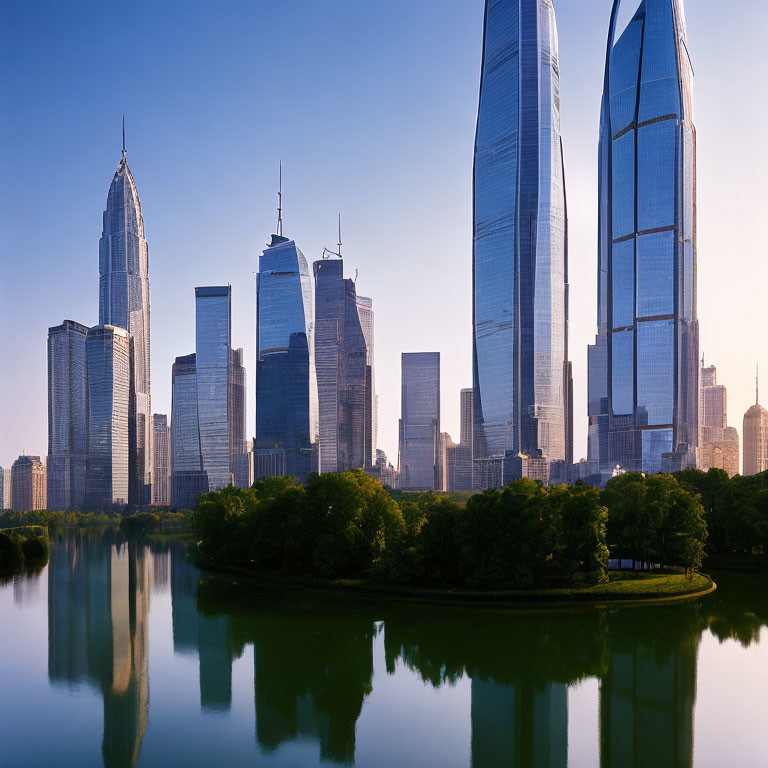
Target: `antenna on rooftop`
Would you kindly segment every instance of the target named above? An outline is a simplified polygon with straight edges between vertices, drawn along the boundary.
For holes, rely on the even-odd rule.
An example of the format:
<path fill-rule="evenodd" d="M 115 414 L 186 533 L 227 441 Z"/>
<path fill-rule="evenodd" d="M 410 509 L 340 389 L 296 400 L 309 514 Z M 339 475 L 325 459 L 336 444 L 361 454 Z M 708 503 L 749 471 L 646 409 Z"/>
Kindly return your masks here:
<path fill-rule="evenodd" d="M 122 120 L 122 156 L 124 160 L 126 156 L 126 151 L 125 128 L 125 116 L 123 113 Z"/>
<path fill-rule="evenodd" d="M 279 170 L 279 177 L 278 200 L 278 212 L 277 235 L 283 237 L 282 196 L 282 162 L 280 159 Z"/>

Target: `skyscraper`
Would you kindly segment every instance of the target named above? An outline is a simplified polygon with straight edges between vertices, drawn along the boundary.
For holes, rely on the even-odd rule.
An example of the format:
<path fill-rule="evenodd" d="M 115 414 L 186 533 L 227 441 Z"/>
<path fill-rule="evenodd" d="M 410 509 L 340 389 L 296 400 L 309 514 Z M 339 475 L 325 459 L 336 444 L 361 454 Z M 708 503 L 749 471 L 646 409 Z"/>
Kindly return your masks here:
<path fill-rule="evenodd" d="M 693 464 L 698 437 L 698 328 L 696 298 L 696 139 L 693 121 L 692 70 L 688 51 L 682 0 L 647 0 L 626 2 L 615 0 L 610 24 L 601 119 L 599 155 L 599 219 L 598 338 L 590 353 L 590 416 L 592 440 L 608 440 L 608 467 L 619 465 L 626 471 L 660 472 L 663 458 L 676 467 Z M 637 9 L 623 31 L 618 27 L 619 13 L 628 5 Z M 605 446 L 591 446 L 590 458 L 606 458 Z"/>
<path fill-rule="evenodd" d="M 207 474 L 203 471 L 198 418 L 198 403 L 196 359 L 195 354 L 175 358 L 172 370 L 171 456 L 171 506 L 186 509 L 193 508 L 199 495 L 208 491 Z"/>
<path fill-rule="evenodd" d="M 30 456 L 22 455 L 13 463 L 11 471 L 12 488 L 11 501 L 13 510 L 22 511 L 43 510 L 47 508 L 47 492 L 46 469 L 39 456 Z"/>
<path fill-rule="evenodd" d="M 472 446 L 473 442 L 473 399 L 474 391 L 471 387 L 460 390 L 460 444 Z"/>
<path fill-rule="evenodd" d="M 85 481 L 88 429 L 87 416 L 88 400 L 86 362 L 86 348 L 87 326 L 66 319 L 61 325 L 49 328 L 47 349 L 48 365 L 48 448 L 47 471 L 47 502 L 50 509 L 55 510 L 83 509 L 85 502 Z"/>
<path fill-rule="evenodd" d="M 717 374 L 715 366 L 704 367 L 702 362 L 700 377 L 699 418 L 699 456 L 698 467 L 704 471 L 714 468 L 724 469 L 732 477 L 739 473 L 739 436 L 736 429 L 727 425 L 727 393 L 725 387 L 717 384 Z"/>
<path fill-rule="evenodd" d="M 343 277 L 343 260 L 339 258 L 325 258 L 314 263 L 315 288 L 315 359 L 318 393 L 320 472 L 327 473 L 371 466 L 372 456 L 372 368 L 369 364 L 368 346 L 362 324 L 355 282 Z M 372 339 L 372 311 L 368 330 Z"/>
<path fill-rule="evenodd" d="M 132 436 L 131 452 L 135 454 L 132 463 L 130 486 L 130 504 L 150 503 L 152 433 L 150 382 L 150 312 L 148 251 L 140 202 L 134 179 L 127 165 L 124 139 L 122 157 L 115 172 L 108 194 L 106 209 L 103 215 L 103 231 L 99 245 L 99 322 L 101 326 L 112 326 L 126 330 L 132 336 L 133 354 L 133 387 L 135 394 L 135 437 Z"/>
<path fill-rule="evenodd" d="M 440 441 L 440 352 L 430 353 L 402 353 L 402 366 L 401 418 L 399 425 L 399 471 L 401 475 L 400 487 L 405 490 L 434 490 L 439 479 L 438 465 Z"/>
<path fill-rule="evenodd" d="M 0 472 L 2 473 L 2 494 L 0 497 L 0 506 L 3 509 L 12 509 L 12 472 L 11 468 L 0 468 Z"/>
<path fill-rule="evenodd" d="M 357 307 L 366 347 L 366 381 L 365 404 L 365 455 L 364 464 L 365 468 L 371 467 L 375 464 L 378 436 L 378 397 L 376 391 L 374 353 L 375 345 L 375 332 L 373 302 L 371 298 L 357 295 Z"/>
<path fill-rule="evenodd" d="M 170 462 L 170 430 L 167 415 L 163 414 L 153 414 L 153 442 L 152 505 L 168 505 L 170 500 L 169 496 Z"/>
<path fill-rule="evenodd" d="M 552 0 L 486 0 L 482 72 L 474 160 L 473 299 L 474 460 L 487 467 L 478 467 L 482 487 L 497 483 L 496 463 L 508 453 L 542 456 L 551 461 L 565 460 L 568 437 L 566 377 L 568 353 L 567 223 L 560 124 L 559 65 L 555 14 Z"/>
<path fill-rule="evenodd" d="M 257 279 L 257 342 L 255 458 L 256 478 L 262 477 L 265 470 L 304 479 L 312 471 L 318 431 L 317 387 L 313 345 L 314 317 L 312 280 L 305 257 L 294 242 L 282 235 L 282 206 L 280 208 L 277 231 L 260 257 Z"/>
<path fill-rule="evenodd" d="M 743 475 L 749 476 L 761 473 L 768 470 L 768 411 L 759 404 L 759 389 L 756 382 L 756 403 L 748 409 L 743 418 Z"/>
<path fill-rule="evenodd" d="M 134 458 L 132 448 L 135 435 L 132 338 L 126 330 L 109 325 L 100 325 L 89 329 L 86 341 L 86 353 L 88 388 L 88 452 L 86 468 L 86 505 L 89 509 L 109 511 L 114 505 L 127 505 L 129 501 L 129 487 Z"/>

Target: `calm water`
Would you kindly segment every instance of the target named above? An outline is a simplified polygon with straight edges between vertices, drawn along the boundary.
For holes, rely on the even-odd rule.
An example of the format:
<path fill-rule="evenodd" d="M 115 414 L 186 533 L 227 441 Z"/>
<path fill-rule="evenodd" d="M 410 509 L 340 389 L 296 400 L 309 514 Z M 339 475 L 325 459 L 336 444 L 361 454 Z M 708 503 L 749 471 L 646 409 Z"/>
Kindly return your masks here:
<path fill-rule="evenodd" d="M 0 766 L 313 766 L 317 765 L 487 767 L 607 766 L 664 768 L 768 765 L 765 736 L 768 695 L 767 576 L 719 575 L 720 591 L 694 604 L 650 608 L 535 612 L 438 607 L 259 589 L 229 579 L 204 575 L 186 562 L 184 546 L 127 542 L 110 533 L 90 532 L 57 540 L 47 569 L 0 585 Z"/>

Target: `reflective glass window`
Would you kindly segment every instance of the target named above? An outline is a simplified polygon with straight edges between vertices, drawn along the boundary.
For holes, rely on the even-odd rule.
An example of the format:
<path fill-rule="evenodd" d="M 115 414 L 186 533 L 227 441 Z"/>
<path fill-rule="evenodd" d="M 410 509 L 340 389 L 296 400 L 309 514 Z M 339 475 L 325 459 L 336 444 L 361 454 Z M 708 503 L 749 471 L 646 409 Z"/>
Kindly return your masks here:
<path fill-rule="evenodd" d="M 635 133 L 632 129 L 619 138 L 613 141 L 612 173 L 613 185 L 612 214 L 614 239 L 633 233 L 635 229 Z"/>
<path fill-rule="evenodd" d="M 646 430 L 642 432 L 642 471 L 648 474 L 655 474 L 661 472 L 662 462 L 662 454 L 671 452 L 673 449 L 673 429 L 663 429 L 661 430 Z"/>
<path fill-rule="evenodd" d="M 675 225 L 675 194 L 677 125 L 674 119 L 640 127 L 638 134 L 638 181 L 637 185 L 638 205 L 638 230 L 641 231 Z"/>
<path fill-rule="evenodd" d="M 633 385 L 634 375 L 634 330 L 626 330 L 613 333 L 612 356 L 612 409 L 614 415 L 627 415 L 633 412 L 634 389 Z"/>
<path fill-rule="evenodd" d="M 675 383 L 674 346 L 674 319 L 638 323 L 637 336 L 637 420 L 638 426 L 672 424 L 673 420 Z"/>
<path fill-rule="evenodd" d="M 675 235 L 674 230 L 637 236 L 637 317 L 648 317 L 674 313 L 674 273 Z"/>
<path fill-rule="evenodd" d="M 634 321 L 634 286 L 635 262 L 634 253 L 635 241 L 634 239 L 613 244 L 612 270 L 613 304 L 613 327 L 618 328 L 632 325 Z"/>

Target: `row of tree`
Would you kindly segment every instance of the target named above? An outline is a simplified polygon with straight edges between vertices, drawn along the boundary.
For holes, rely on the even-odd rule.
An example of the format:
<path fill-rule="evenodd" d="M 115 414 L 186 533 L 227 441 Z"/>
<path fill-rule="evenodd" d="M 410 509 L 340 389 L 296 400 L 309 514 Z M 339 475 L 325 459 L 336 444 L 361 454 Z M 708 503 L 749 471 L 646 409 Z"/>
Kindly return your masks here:
<path fill-rule="evenodd" d="M 259 480 L 250 490 L 231 488 L 202 496 L 194 519 L 202 555 L 222 564 L 253 567 L 258 570 L 322 578 L 369 578 L 400 585 L 503 589 L 600 582 L 607 578 L 610 542 L 618 556 L 694 569 L 700 567 L 707 530 L 698 498 L 669 475 L 662 480 L 629 474 L 613 480 L 602 493 L 593 487 L 555 485 L 546 489 L 532 480 L 518 480 L 502 490 L 491 490 L 470 497 L 464 506 L 433 494 L 394 497 L 377 481 L 359 471 L 310 477 L 305 486 L 288 477 Z"/>

